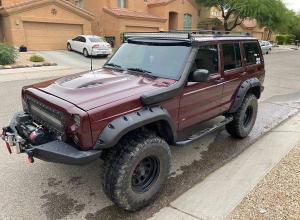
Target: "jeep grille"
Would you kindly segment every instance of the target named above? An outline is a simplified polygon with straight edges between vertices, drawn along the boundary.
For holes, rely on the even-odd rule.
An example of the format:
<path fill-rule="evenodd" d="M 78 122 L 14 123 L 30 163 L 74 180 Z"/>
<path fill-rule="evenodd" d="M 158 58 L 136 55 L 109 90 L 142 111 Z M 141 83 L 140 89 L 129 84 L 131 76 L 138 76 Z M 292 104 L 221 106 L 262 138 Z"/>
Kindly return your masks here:
<path fill-rule="evenodd" d="M 50 131 L 51 131 L 57 134 L 62 135 L 64 130 L 64 125 L 63 121 L 64 121 L 63 113 L 57 110 L 46 105 L 32 97 L 27 97 L 28 107 L 29 113 L 33 119 L 35 121 L 41 124 Z"/>

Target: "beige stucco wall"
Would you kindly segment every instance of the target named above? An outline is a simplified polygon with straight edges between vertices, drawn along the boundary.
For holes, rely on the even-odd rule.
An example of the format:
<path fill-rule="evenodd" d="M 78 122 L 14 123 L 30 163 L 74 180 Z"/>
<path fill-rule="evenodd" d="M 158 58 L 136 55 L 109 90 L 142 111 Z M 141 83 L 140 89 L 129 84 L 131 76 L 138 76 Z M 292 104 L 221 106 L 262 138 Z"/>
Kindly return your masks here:
<path fill-rule="evenodd" d="M 4 27 L 6 31 L 5 36 L 8 43 L 19 46 L 23 44 L 26 45 L 26 39 L 25 34 L 24 27 L 23 23 L 27 21 L 34 22 L 58 23 L 67 24 L 79 24 L 83 26 L 83 34 L 91 34 L 91 24 L 89 20 L 78 15 L 68 8 L 56 3 L 48 3 L 38 6 L 40 7 L 34 7 L 30 10 L 26 10 L 14 13 L 14 11 L 8 15 L 4 16 Z M 55 8 L 56 14 L 52 14 L 52 12 Z"/>
<path fill-rule="evenodd" d="M 168 19 L 169 17 L 169 12 L 176 12 L 178 15 L 178 28 L 179 30 L 183 30 L 184 24 L 184 14 L 191 14 L 192 16 L 192 29 L 197 29 L 197 27 L 199 20 L 198 11 L 199 9 L 197 8 L 187 0 L 183 1 L 179 0 L 177 0 L 165 5 L 161 5 L 153 6 L 149 7 L 149 12 L 157 16 Z M 169 22 L 166 22 L 164 26 L 164 30 L 169 30 Z"/>
<path fill-rule="evenodd" d="M 0 42 L 3 42 L 4 41 L 3 36 L 3 24 L 1 23 L 3 23 L 1 14 L 0 16 Z"/>

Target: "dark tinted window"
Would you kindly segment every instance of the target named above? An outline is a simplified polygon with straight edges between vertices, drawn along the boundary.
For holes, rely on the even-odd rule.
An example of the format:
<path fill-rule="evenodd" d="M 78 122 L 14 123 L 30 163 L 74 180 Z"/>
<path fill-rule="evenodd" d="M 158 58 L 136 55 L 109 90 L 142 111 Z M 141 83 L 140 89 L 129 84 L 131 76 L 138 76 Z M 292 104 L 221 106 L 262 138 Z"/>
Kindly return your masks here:
<path fill-rule="evenodd" d="M 85 43 L 86 41 L 85 37 L 81 37 L 80 40 L 80 41 Z"/>
<path fill-rule="evenodd" d="M 217 45 L 205 45 L 207 46 L 203 46 L 199 47 L 198 53 L 193 67 L 193 71 L 197 69 L 205 69 L 207 70 L 212 74 L 218 73 L 218 49 Z"/>
<path fill-rule="evenodd" d="M 222 46 L 223 50 L 224 64 L 224 71 L 230 70 L 234 69 L 239 68 L 242 66 L 240 48 L 239 43 L 234 43 L 236 44 L 223 44 Z"/>
<path fill-rule="evenodd" d="M 244 43 L 245 54 L 246 58 L 247 65 L 259 64 L 261 63 L 260 54 L 259 46 L 257 42 L 253 42 L 249 43 Z"/>
<path fill-rule="evenodd" d="M 74 37 L 73 41 L 80 41 L 81 36 L 79 36 L 75 38 Z"/>

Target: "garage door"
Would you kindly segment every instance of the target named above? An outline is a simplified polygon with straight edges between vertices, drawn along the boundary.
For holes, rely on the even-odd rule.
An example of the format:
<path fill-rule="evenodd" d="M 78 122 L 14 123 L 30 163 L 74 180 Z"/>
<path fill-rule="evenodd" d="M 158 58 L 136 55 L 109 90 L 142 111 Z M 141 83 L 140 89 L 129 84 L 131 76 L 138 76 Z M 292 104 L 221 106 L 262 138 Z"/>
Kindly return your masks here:
<path fill-rule="evenodd" d="M 24 22 L 24 28 L 27 45 L 29 50 L 55 50 L 66 49 L 67 40 L 73 38 L 77 35 L 82 34 L 82 25 L 62 24 L 49 23 L 31 22 Z"/>
<path fill-rule="evenodd" d="M 135 26 L 126 26 L 126 32 L 155 32 L 159 31 L 159 28 L 157 27 L 151 27 Z"/>

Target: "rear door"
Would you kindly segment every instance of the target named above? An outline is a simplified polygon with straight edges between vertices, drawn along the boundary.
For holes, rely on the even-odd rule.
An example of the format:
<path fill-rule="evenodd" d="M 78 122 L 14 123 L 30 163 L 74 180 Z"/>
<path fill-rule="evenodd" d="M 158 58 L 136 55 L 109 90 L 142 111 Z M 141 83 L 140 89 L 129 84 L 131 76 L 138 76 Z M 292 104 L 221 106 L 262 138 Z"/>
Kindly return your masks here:
<path fill-rule="evenodd" d="M 223 79 L 221 73 L 220 65 L 221 67 L 219 48 L 218 44 L 210 44 L 208 45 L 200 46 L 191 73 L 197 69 L 204 69 L 209 70 L 210 76 L 207 82 L 188 82 L 182 93 L 180 102 L 179 119 L 179 129 L 181 130 L 196 124 L 197 123 L 210 119 L 220 114 L 221 109 L 220 106 L 222 99 L 223 83 Z"/>
<path fill-rule="evenodd" d="M 246 69 L 242 60 L 242 44 L 239 42 L 236 41 L 232 42 L 224 42 L 221 44 L 223 60 L 222 65 L 222 70 L 225 82 L 224 85 L 223 97 L 222 102 L 222 112 L 224 112 L 228 110 L 231 105 L 237 90 L 242 82 L 242 78 L 246 76 Z"/>

